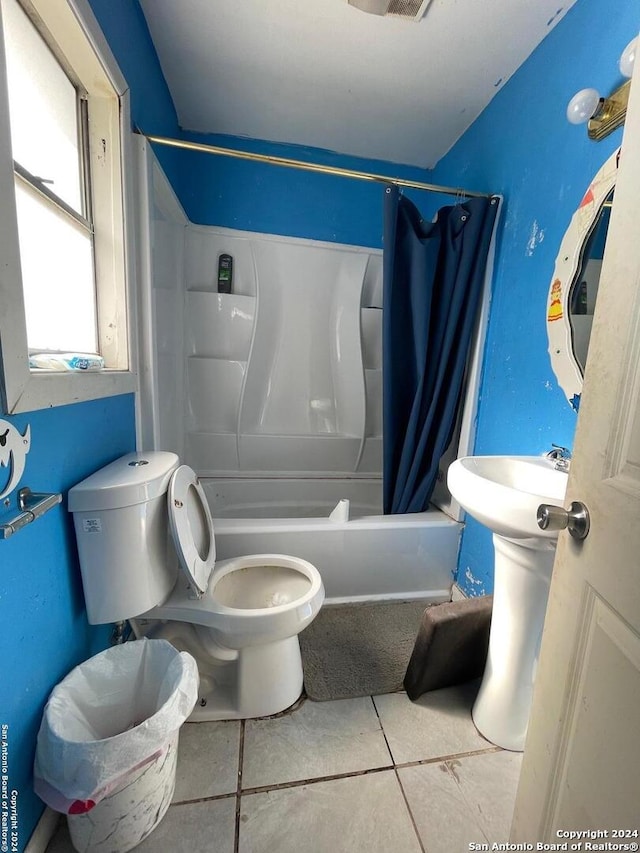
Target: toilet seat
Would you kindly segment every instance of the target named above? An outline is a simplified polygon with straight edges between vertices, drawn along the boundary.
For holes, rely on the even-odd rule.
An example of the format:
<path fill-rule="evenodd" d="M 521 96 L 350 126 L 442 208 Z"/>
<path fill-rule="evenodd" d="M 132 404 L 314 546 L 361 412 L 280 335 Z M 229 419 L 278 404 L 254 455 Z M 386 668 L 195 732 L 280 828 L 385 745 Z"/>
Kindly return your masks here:
<path fill-rule="evenodd" d="M 211 629 L 216 635 L 219 643 L 228 648 L 241 648 L 266 642 L 272 642 L 290 637 L 298 633 L 312 621 L 324 600 L 324 587 L 318 570 L 306 560 L 289 555 L 275 554 L 258 554 L 225 559 L 217 562 L 205 594 L 196 598 L 183 583 L 177 583 L 170 595 L 163 603 L 141 615 L 148 619 L 172 620 Z M 217 597 L 217 585 L 231 575 L 245 576 L 244 581 L 252 582 L 244 573 L 248 568 L 272 567 L 288 568 L 298 572 L 310 582 L 300 595 L 285 603 L 261 607 L 236 607 L 219 601 Z"/>
<path fill-rule="evenodd" d="M 181 568 L 191 590 L 199 599 L 207 589 L 211 573 L 215 564 L 216 551 L 212 517 L 206 496 L 195 472 L 188 465 L 180 465 L 171 476 L 167 493 L 169 524 Z"/>

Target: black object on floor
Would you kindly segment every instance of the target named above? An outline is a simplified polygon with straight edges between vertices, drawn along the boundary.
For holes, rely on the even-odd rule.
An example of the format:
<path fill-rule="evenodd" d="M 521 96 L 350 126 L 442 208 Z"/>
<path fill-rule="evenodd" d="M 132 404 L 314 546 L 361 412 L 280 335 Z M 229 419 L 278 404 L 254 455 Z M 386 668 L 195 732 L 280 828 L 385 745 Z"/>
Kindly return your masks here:
<path fill-rule="evenodd" d="M 492 609 L 493 596 L 482 596 L 431 606 L 425 610 L 404 679 L 404 687 L 410 699 L 416 699 L 425 692 L 455 685 L 482 676 L 486 662 Z"/>

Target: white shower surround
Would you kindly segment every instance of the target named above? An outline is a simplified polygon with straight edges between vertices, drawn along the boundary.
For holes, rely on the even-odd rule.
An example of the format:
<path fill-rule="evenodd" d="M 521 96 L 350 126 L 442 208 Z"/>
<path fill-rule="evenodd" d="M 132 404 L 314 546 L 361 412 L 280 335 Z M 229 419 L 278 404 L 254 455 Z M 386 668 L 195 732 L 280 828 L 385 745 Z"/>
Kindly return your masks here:
<path fill-rule="evenodd" d="M 199 473 L 213 509 L 219 558 L 255 553 L 288 553 L 308 559 L 320 569 L 330 601 L 424 598 L 434 601 L 448 600 L 457 558 L 461 512 L 443 485 L 445 470 L 457 455 L 470 454 L 489 297 L 487 284 L 473 347 L 458 441 L 442 461 L 434 501 L 446 509 L 401 516 L 381 516 L 382 394 L 382 261 L 381 251 L 190 224 L 146 141 L 139 139 L 142 228 L 140 267 L 142 271 L 141 386 L 138 423 L 140 448 L 174 450 Z M 217 261 L 221 251 L 234 256 L 233 294 L 216 293 Z M 295 508 L 296 516 L 281 517 L 286 507 Z"/>
<path fill-rule="evenodd" d="M 381 477 L 382 390 L 381 375 L 382 299 L 382 256 L 381 251 L 218 228 L 188 225 L 185 232 L 185 319 L 188 416 L 186 422 L 185 460 L 202 476 L 243 473 L 279 475 L 287 471 L 297 476 L 362 474 Z M 233 256 L 233 293 L 218 293 L 216 279 L 218 259 L 222 253 Z"/>

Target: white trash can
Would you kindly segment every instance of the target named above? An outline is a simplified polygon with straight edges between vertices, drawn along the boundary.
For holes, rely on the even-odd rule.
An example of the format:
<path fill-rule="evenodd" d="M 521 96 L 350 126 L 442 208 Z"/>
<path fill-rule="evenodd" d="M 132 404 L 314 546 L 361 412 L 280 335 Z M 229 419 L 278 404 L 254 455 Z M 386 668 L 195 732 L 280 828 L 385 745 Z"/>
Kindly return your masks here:
<path fill-rule="evenodd" d="M 197 700 L 198 672 L 195 660 L 187 652 L 178 652 L 168 641 L 142 639 L 108 649 L 78 666 L 52 691 L 45 709 L 38 737 L 34 774 L 34 790 L 54 810 L 67 814 L 72 843 L 79 853 L 126 853 L 148 836 L 163 818 L 174 792 L 179 728 L 190 714 Z"/>

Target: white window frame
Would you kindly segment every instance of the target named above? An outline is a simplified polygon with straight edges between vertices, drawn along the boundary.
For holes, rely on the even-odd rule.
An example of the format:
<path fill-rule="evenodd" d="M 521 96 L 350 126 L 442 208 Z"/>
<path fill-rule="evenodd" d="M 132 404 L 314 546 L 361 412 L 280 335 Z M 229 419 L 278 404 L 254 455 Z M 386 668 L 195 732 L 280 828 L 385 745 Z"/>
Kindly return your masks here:
<path fill-rule="evenodd" d="M 132 180 L 133 176 L 128 88 L 87 0 L 29 0 L 31 7 L 39 16 L 89 93 L 89 101 L 92 193 L 98 201 L 93 212 L 95 229 L 113 235 L 113 239 L 95 241 L 95 256 L 100 350 L 108 366 L 105 370 L 86 373 L 30 370 L 28 363 L 27 334 L 20 262 L 3 33 L 0 23 L 0 412 L 14 414 L 137 391 L 136 361 L 137 353 L 134 280 Z M 115 92 L 110 94 L 104 84 L 105 76 Z"/>

